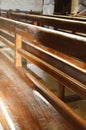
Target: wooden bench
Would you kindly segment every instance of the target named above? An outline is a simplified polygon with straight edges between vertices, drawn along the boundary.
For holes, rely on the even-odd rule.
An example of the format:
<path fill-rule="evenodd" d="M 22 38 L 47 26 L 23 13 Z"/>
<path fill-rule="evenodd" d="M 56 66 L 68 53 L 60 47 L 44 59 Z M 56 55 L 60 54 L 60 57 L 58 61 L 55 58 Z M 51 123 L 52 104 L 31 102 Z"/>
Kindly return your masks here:
<path fill-rule="evenodd" d="M 86 22 L 85 18 L 75 17 L 70 16 L 58 15 L 46 15 L 38 14 L 40 15 L 34 14 L 30 14 L 30 12 L 16 11 L 8 10 L 10 11 L 5 11 L 5 17 L 20 21 L 28 23 L 31 23 L 35 25 L 42 26 L 46 26 L 44 25 L 51 26 L 56 30 L 65 31 L 71 33 L 75 33 L 79 35 L 83 35 L 86 36 L 86 32 L 85 29 L 86 31 L 85 26 L 86 28 L 85 23 L 86 25 L 85 20 Z M 3 16 L 3 12 L 1 12 L 1 16 Z"/>
<path fill-rule="evenodd" d="M 53 55 L 54 57 L 53 62 L 56 62 L 56 63 L 53 63 L 51 61 L 52 66 L 54 64 L 54 66 L 59 68 L 61 70 L 72 76 L 76 79 L 85 84 L 86 84 L 85 77 L 85 61 L 86 63 L 85 57 L 86 53 L 85 55 L 85 39 L 86 38 L 77 36 L 64 33 L 60 32 L 56 32 L 55 30 L 55 34 L 58 34 L 56 38 L 56 35 L 54 35 L 54 38 L 52 38 L 51 33 L 47 31 L 46 32 L 45 34 L 41 32 L 42 34 L 41 38 L 39 34 L 39 40 L 43 41 L 42 45 L 43 43 L 46 47 L 48 46 L 50 48 L 54 49 L 55 53 L 54 51 L 55 54 L 57 50 L 58 51 L 57 55 L 58 57 L 56 60 L 54 55 Z M 46 56 L 43 50 L 42 53 L 39 48 L 39 52 L 40 52 L 42 56 Z M 26 50 L 27 48 L 30 49 L 28 48 L 34 49 L 31 45 L 27 45 L 27 46 Z M 52 58 L 48 53 L 48 59 L 52 60 Z M 49 36 L 51 37 L 47 42 L 47 37 Z M 37 55 L 35 51 L 33 50 L 34 51 L 34 55 Z M 70 71 L 66 69 L 67 68 L 71 69 L 70 70 Z M 82 48 L 82 53 L 80 53 L 80 52 Z M 56 41 L 58 40 L 58 45 Z M 57 63 L 57 61 L 58 59 L 58 64 L 55 64 Z M 34 30 L 32 33 L 34 34 Z M 48 42 L 50 39 L 50 43 Z M 51 55 L 53 54 L 49 52 Z M 35 50 L 38 51 L 38 49 Z M 12 43 L 12 38 L 11 41 Z M 54 44 L 55 46 L 52 45 Z M 65 65 L 64 67 L 62 66 Z M 66 85 L 65 82 L 64 84 Z M 45 28 L 44 30 L 46 30 Z M 1 34 L 3 34 L 2 32 Z M 82 45 L 83 43 L 83 47 Z M 57 44 L 57 48 L 56 46 Z M 64 47 L 65 45 L 65 49 Z M 49 60 L 48 62 L 50 62 Z M 65 66 L 65 70 L 64 68 Z M 81 76 L 82 74 L 82 78 Z M 37 36 L 38 38 L 38 35 Z M 34 46 L 35 48 L 35 45 Z M 62 53 L 59 53 L 60 52 Z M 64 55 L 65 54 L 67 55 Z M 70 57 L 71 56 L 73 57 Z"/>
<path fill-rule="evenodd" d="M 86 16 L 80 17 L 75 17 L 72 15 L 66 15 L 68 16 L 64 15 L 57 15 L 53 14 L 55 15 L 51 15 L 51 17 L 55 17 L 59 18 L 68 19 L 75 20 L 82 21 L 86 22 Z M 48 14 L 48 16 L 49 16 L 49 15 Z"/>
<path fill-rule="evenodd" d="M 37 86 L 31 81 L 27 78 L 26 74 L 22 68 L 16 67 L 13 64 L 8 58 L 2 50 L 2 53 L 0 48 L 0 130 L 5 129 L 5 130 L 14 129 L 28 130 L 31 129 L 31 130 L 35 129 L 40 130 L 49 129 L 57 129 L 55 130 L 64 129 L 68 129 L 72 130 L 75 129 L 77 130 L 78 127 L 80 127 L 80 129 L 82 129 L 80 126 L 75 127 L 75 122 L 74 124 L 72 123 L 61 115 L 40 93 L 38 89 L 37 91 Z M 48 90 L 45 91 L 53 97 L 52 93 L 47 91 L 50 91 Z M 39 80 L 35 79 L 36 83 L 38 83 L 39 85 Z M 57 97 L 53 96 L 55 97 L 53 98 L 57 100 Z M 40 84 L 42 86 L 42 90 L 43 88 L 43 86 Z M 60 102 L 61 104 L 61 101 Z"/>
<path fill-rule="evenodd" d="M 9 16 L 8 17 L 12 18 L 12 19 L 20 21 L 29 23 L 31 22 L 36 25 L 43 26 L 45 25 L 54 27 L 55 30 L 59 30 L 68 32 L 73 33 L 75 33 L 80 35 L 84 33 L 85 36 L 86 34 L 86 22 L 82 20 L 81 22 L 79 19 L 72 19 L 74 20 L 65 18 L 60 18 L 59 16 L 57 17 L 48 16 L 38 15 L 29 14 L 21 13 L 10 12 Z"/>
<path fill-rule="evenodd" d="M 4 43 L 8 46 L 15 51 L 15 55 L 14 60 L 16 67 L 22 67 L 22 57 L 35 64 L 42 69 L 50 74 L 55 78 L 56 78 L 59 83 L 70 88 L 74 91 L 84 99 L 86 99 L 86 58 L 85 60 L 86 55 L 85 51 L 86 45 L 85 40 L 86 42 L 86 38 L 84 37 L 71 34 L 65 33 L 58 31 L 51 30 L 44 28 L 16 21 L 0 17 L 0 26 L 1 32 L 0 41 Z M 82 129 L 86 129 L 86 122 L 74 112 L 64 103 L 50 91 L 38 80 L 28 72 L 25 69 L 26 80 L 28 77 L 31 83 L 32 81 L 32 85 L 30 84 L 32 88 L 36 90 L 46 98 L 61 115 L 74 126 L 74 129 L 80 128 L 82 130 Z M 2 35 L 2 32 L 6 33 L 10 33 L 15 38 L 14 43 Z M 22 43 L 25 44 L 24 48 L 22 47 Z"/>

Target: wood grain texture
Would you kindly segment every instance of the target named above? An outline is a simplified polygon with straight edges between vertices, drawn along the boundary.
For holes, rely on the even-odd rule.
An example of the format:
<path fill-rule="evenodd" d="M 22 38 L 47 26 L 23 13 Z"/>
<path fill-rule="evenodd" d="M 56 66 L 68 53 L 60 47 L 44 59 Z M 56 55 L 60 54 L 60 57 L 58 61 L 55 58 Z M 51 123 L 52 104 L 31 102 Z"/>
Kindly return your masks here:
<path fill-rule="evenodd" d="M 0 117 L 0 121 L 4 129 L 8 130 L 10 129 L 19 130 L 60 130 L 60 129 L 64 130 L 68 129 L 72 130 L 73 128 L 70 123 L 65 120 L 49 103 L 41 98 L 37 92 L 30 87 L 28 86 L 32 84 L 27 85 L 27 84 L 18 74 L 14 65 L 7 62 L 7 65 L 6 63 L 7 59 L 0 53 L 0 115 L 3 115 L 1 116 Z"/>

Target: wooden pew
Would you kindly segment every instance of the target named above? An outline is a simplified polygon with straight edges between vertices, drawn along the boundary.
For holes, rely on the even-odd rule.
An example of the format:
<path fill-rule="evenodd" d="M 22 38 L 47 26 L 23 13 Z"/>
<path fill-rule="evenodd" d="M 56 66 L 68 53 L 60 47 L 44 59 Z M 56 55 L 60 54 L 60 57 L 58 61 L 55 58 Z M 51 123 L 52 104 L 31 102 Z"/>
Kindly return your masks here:
<path fill-rule="evenodd" d="M 29 13 L 31 12 L 16 11 L 8 10 L 10 11 L 5 11 L 5 17 L 14 19 L 20 21 L 28 23 L 33 23 L 35 25 L 43 26 L 45 25 L 54 27 L 55 30 L 59 30 L 64 31 L 71 33 L 71 32 L 74 33 L 79 34 L 77 35 L 82 35 L 86 36 L 85 26 L 86 22 L 85 24 L 86 19 L 85 18 L 77 17 L 68 16 L 60 15 L 44 15 L 40 14 L 42 15 L 38 14 L 40 15 L 34 14 Z M 1 13 L 1 16 L 3 16 L 3 13 Z"/>
<path fill-rule="evenodd" d="M 51 15 L 51 17 L 55 17 L 59 18 L 68 19 L 75 20 L 82 21 L 86 22 L 86 16 L 76 17 L 72 15 L 57 15 L 53 14 L 55 15 Z M 47 16 L 49 16 L 48 14 Z"/>
<path fill-rule="evenodd" d="M 24 14 L 29 14 L 43 16 L 52 17 L 65 19 L 69 19 L 73 20 L 84 21 L 85 22 L 86 21 L 86 17 L 85 16 L 81 17 L 75 17 L 72 15 L 62 15 L 58 14 L 60 15 L 56 14 L 50 15 L 45 15 L 40 12 L 28 11 L 23 11 L 18 9 L 14 10 L 8 10 L 0 9 L 0 16 L 3 16 L 3 13 L 5 17 L 9 17 L 10 12 L 11 13 L 15 13 L 19 14 L 23 13 Z"/>
<path fill-rule="evenodd" d="M 10 14 L 10 18 L 20 21 L 27 22 L 28 24 L 28 22 L 30 23 L 31 22 L 36 25 L 44 26 L 45 25 L 54 27 L 55 30 L 59 30 L 68 32 L 72 33 L 70 32 L 75 33 L 81 35 L 83 33 L 85 36 L 86 32 L 86 22 L 82 20 L 81 22 L 79 19 L 71 20 L 73 19 L 66 19 L 65 17 L 63 18 L 58 17 L 60 16 L 56 17 L 39 15 L 27 14 L 23 13 L 19 13 L 11 12 Z"/>
<path fill-rule="evenodd" d="M 46 29 L 41 28 L 43 29 L 43 31 L 39 27 L 38 30 L 35 29 L 36 27 L 29 33 L 31 33 L 29 37 L 27 33 L 26 32 L 27 39 L 36 37 L 38 41 L 38 43 L 42 42 L 42 44 L 45 48 L 45 51 L 42 49 L 41 51 L 40 48 L 42 47 L 36 48 L 35 43 L 33 43 L 33 46 L 28 44 L 25 48 L 28 51 L 30 51 L 31 48 L 32 53 L 37 56 L 40 58 L 41 58 L 50 64 L 54 66 L 54 67 L 59 69 L 65 73 L 71 76 L 75 79 L 79 81 L 85 85 L 86 85 L 85 75 L 86 77 L 85 70 L 85 65 L 86 61 L 85 56 L 86 58 L 85 47 L 85 42 L 86 38 L 78 36 L 65 33 L 57 31 L 54 32 L 53 37 L 51 32 L 54 30 L 51 31 Z M 1 26 L 1 28 L 12 28 L 15 33 L 15 28 L 11 25 L 10 25 L 8 21 L 9 26 L 10 27 Z M 86 95 L 80 93 L 83 92 L 84 92 L 85 89 L 84 87 L 83 91 L 80 90 L 79 94 L 83 97 Z M 64 84 L 68 86 L 66 82 L 65 82 L 60 79 L 63 84 Z M 41 54 L 40 57 L 39 56 L 37 53 L 38 49 L 40 54 Z M 72 87 L 74 90 L 77 88 L 72 86 Z M 78 85 L 79 89 L 81 85 Z M 43 33 L 43 32 L 45 29 L 45 33 Z M 48 57 L 45 59 L 46 55 Z M 77 86 L 76 84 L 75 82 L 75 86 Z M 17 31 L 20 33 L 22 33 L 18 31 L 20 30 Z M 20 35 L 23 35 L 23 31 L 22 34 Z M 38 31 L 37 33 L 35 32 Z M 49 54 L 47 55 L 48 52 Z M 78 88 L 77 91 L 78 93 Z M 49 36 L 49 40 L 48 38 Z M 48 51 L 49 48 L 49 52 Z M 82 49 L 82 53 L 81 51 Z M 47 52 L 45 53 L 43 52 Z M 53 56 L 53 60 L 52 58 Z M 64 77 L 63 75 L 62 77 Z M 32 28 L 32 25 L 31 26 Z"/>
<path fill-rule="evenodd" d="M 0 26 L 1 32 L 0 41 L 4 43 L 8 46 L 15 50 L 15 55 L 14 59 L 16 67 L 22 67 L 22 57 L 37 65 L 39 67 L 50 74 L 55 78 L 56 78 L 59 83 L 70 88 L 83 98 L 86 99 L 86 61 L 85 57 L 86 53 L 85 54 L 86 43 L 85 45 L 86 38 L 84 37 L 71 34 L 65 33 L 59 31 L 51 30 L 40 27 L 11 20 L 4 18 L 0 17 Z M 50 91 L 46 89 L 45 85 L 44 85 L 33 76 L 24 70 L 25 72 L 26 77 L 30 78 L 29 79 L 35 86 L 32 85 L 33 89 L 35 89 L 43 95 L 55 108 L 58 112 L 60 112 L 63 117 L 70 122 L 71 122 L 75 129 L 80 128 L 80 130 L 85 129 L 86 129 L 86 122 L 74 112 L 64 103 L 57 97 L 50 92 Z M 5 39 L 7 38 L 1 35 L 3 31 L 7 33 L 7 32 L 13 35 L 14 35 L 15 41 L 14 43 L 8 39 Z M 22 48 L 22 43 L 24 40 L 25 48 Z M 81 51 L 82 48 L 82 53 Z"/>
<path fill-rule="evenodd" d="M 31 130 L 35 129 L 40 130 L 49 129 L 58 129 L 56 130 L 63 129 L 69 129 L 71 130 L 79 128 L 82 130 L 82 127 L 78 126 L 75 126 L 75 122 L 74 124 L 70 122 L 70 121 L 66 119 L 44 98 L 37 89 L 37 86 L 31 81 L 27 77 L 27 73 L 25 73 L 23 69 L 18 67 L 18 68 L 10 61 L 3 51 L 3 53 L 1 53 L 1 48 L 0 50 L 0 128 L 1 130 L 3 129 L 7 130 L 12 129 L 19 129 L 24 130 L 31 129 Z M 52 93 L 47 90 L 46 91 L 47 93 L 53 97 Z M 39 85 L 39 79 L 35 79 L 36 83 L 38 83 Z M 57 97 L 53 96 L 55 97 L 53 98 L 57 100 Z M 41 83 L 40 86 L 41 84 L 41 86 L 43 90 L 43 86 Z M 63 105 L 63 102 L 62 104 L 60 100 L 61 105 Z M 32 76 L 29 77 L 32 78 Z M 34 81 L 34 78 L 33 79 Z M 59 100 L 58 101 L 59 103 Z"/>

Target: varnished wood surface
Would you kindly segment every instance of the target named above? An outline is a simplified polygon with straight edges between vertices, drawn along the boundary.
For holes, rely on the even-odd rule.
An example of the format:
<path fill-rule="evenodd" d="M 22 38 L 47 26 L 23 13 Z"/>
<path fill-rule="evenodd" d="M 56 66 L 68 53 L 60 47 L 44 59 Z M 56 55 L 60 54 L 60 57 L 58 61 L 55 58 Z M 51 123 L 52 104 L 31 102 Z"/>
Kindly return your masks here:
<path fill-rule="evenodd" d="M 2 79 L 1 81 L 1 96 L 4 100 L 6 96 L 6 100 L 9 99 L 6 103 L 7 103 L 8 112 L 6 109 L 4 111 L 4 104 L 1 100 L 1 108 L 2 122 L 5 122 L 5 126 L 7 127 L 11 127 L 11 129 L 13 129 L 12 127 L 16 127 L 9 124 L 14 124 L 14 121 L 16 125 L 17 123 L 18 128 L 20 127 L 24 129 L 51 129 L 64 129 L 62 128 L 58 128 L 57 119 L 55 115 L 56 122 L 52 123 L 48 128 L 47 120 L 51 118 L 52 121 L 49 122 L 54 122 L 53 121 L 54 117 L 53 117 L 47 113 L 47 111 L 51 113 L 51 109 L 54 111 L 55 109 L 60 112 L 67 121 L 66 122 L 64 128 L 68 126 L 68 128 L 77 130 L 77 126 L 80 130 L 85 129 L 86 129 L 86 122 L 81 118 L 77 115 L 58 98 L 57 98 L 48 90 L 46 90 L 45 86 L 40 83 L 40 82 L 30 75 L 26 75 L 23 70 L 24 69 L 15 67 L 2 55 L 1 56 L 1 63 L 3 62 L 0 67 L 1 69 L 1 74 L 3 78 L 4 76 L 4 83 Z M 21 49 L 22 44 L 21 46 L 22 40 L 20 40 L 24 38 L 28 39 L 29 37 L 29 43 L 31 40 L 32 47 L 36 41 L 35 45 L 36 49 L 43 51 L 46 55 L 46 59 L 48 54 L 52 56 L 54 59 L 55 54 L 58 54 L 53 52 L 55 50 L 51 50 L 51 45 L 48 45 L 49 49 L 44 50 L 42 49 L 46 48 L 46 43 L 48 43 L 47 39 L 42 40 L 44 35 L 45 36 L 48 32 L 48 30 L 33 26 L 34 25 L 29 25 L 15 21 L 11 20 L 8 20 L 4 18 L 1 18 L 0 27 L 6 31 L 10 32 L 9 31 L 13 34 L 15 34 L 15 40 L 18 45 L 19 42 L 19 46 L 15 45 L 15 53 L 17 57 L 18 55 L 19 63 L 18 60 L 14 61 L 19 64 L 16 65 L 21 67 L 20 63 L 22 62 L 20 55 L 26 59 L 29 60 L 34 63 L 36 62 L 39 67 L 41 68 L 40 64 L 41 66 L 42 64 L 42 70 L 43 68 L 46 72 L 48 70 L 52 75 L 53 76 L 57 76 L 62 79 L 63 72 L 60 71 L 47 63 L 47 61 L 45 62 L 38 58 L 38 56 L 33 56 L 30 52 L 26 52 L 23 48 Z M 6 39 L 2 37 L 1 38 L 0 40 L 10 47 L 14 50 L 14 46 L 9 46 L 12 44 Z M 46 103 L 39 95 L 40 92 L 49 102 Z M 61 124 L 64 122 L 60 114 L 58 112 L 59 117 L 58 119 L 63 122 L 60 123 L 61 127 L 63 127 Z M 74 79 L 70 78 L 70 83 L 72 80 L 74 84 L 76 84 Z M 39 115 L 43 115 L 43 119 L 39 119 Z M 29 77 L 28 85 L 27 87 L 27 78 L 25 77 Z M 51 104 L 50 106 L 49 101 L 54 107 L 55 108 L 51 108 Z M 22 127 L 21 123 L 23 120 L 24 118 L 24 122 Z M 11 112 L 12 117 L 7 113 Z M 39 120 L 43 120 L 42 124 L 41 124 Z M 56 35 L 56 32 L 51 34 L 57 36 Z M 11 123 L 7 122 L 11 119 Z M 52 31 L 49 31 L 50 36 Z M 16 122 L 15 118 L 19 120 Z M 28 125 L 27 124 L 27 120 L 29 120 Z M 14 59 L 17 59 L 15 56 L 14 55 Z M 40 45 L 38 41 L 40 41 L 41 45 Z M 14 106 L 16 106 L 16 109 L 14 109 Z M 69 124 L 66 124 L 68 120 Z M 5 89 L 6 87 L 5 92 L 4 91 L 4 87 Z M 46 116 L 46 121 L 44 117 Z M 20 119 L 19 117 L 24 117 Z M 43 48 L 40 48 L 42 45 Z M 27 103 L 28 104 L 30 105 L 28 107 Z M 31 124 L 34 122 L 34 125 Z M 70 128 L 69 126 L 73 125 Z M 46 124 L 45 126 L 45 122 L 47 122 Z M 22 112 L 18 111 L 21 110 Z M 3 26 L 1 26 L 1 25 L 5 25 Z M 29 86 L 30 90 L 28 88 Z M 45 51 L 47 50 L 48 52 Z M 65 75 L 64 78 L 66 77 Z M 33 109 L 34 106 L 34 111 Z M 44 108 L 46 107 L 47 109 Z M 17 113 L 16 111 L 17 108 Z M 44 126 L 43 124 L 44 121 Z M 23 128 L 26 127 L 28 128 Z"/>
<path fill-rule="evenodd" d="M 72 125 L 64 119 L 50 104 L 46 102 L 41 98 L 40 97 L 37 92 L 28 86 L 32 84 L 27 85 L 27 84 L 18 74 L 16 69 L 13 64 L 12 65 L 0 52 L 0 123 L 4 130 L 74 130 L 74 126 L 70 126 Z"/>
<path fill-rule="evenodd" d="M 57 15 L 53 14 L 55 15 L 51 15 L 51 17 L 54 17 L 66 19 L 76 20 L 81 21 L 85 21 L 86 23 L 86 16 L 80 17 L 74 17 L 74 15 Z"/>
<path fill-rule="evenodd" d="M 68 32 L 72 33 L 70 32 L 75 33 L 77 32 L 84 33 L 86 34 L 86 24 L 83 19 L 81 22 L 79 19 L 68 19 L 64 17 L 61 18 L 60 16 L 55 17 L 55 14 L 52 18 L 51 14 L 50 16 L 44 15 L 46 16 L 42 15 L 27 14 L 23 13 L 15 13 L 11 12 L 10 14 L 10 18 L 14 19 L 15 20 L 26 22 L 28 23 L 29 22 L 30 24 L 30 20 L 33 24 L 34 22 L 38 23 L 35 25 L 45 26 L 43 25 L 53 26 L 55 30 L 61 29 L 63 31 L 70 31 Z"/>
<path fill-rule="evenodd" d="M 85 42 L 86 38 L 81 36 L 81 37 L 74 35 L 66 33 L 60 31 L 56 31 L 52 32 L 52 30 L 42 28 L 34 26 L 32 26 L 29 24 L 25 24 L 21 22 L 19 22 L 12 20 L 7 19 L 0 17 L 0 28 L 10 32 L 15 33 L 13 34 L 17 33 L 23 37 L 25 37 L 29 39 L 30 41 L 35 40 L 39 41 L 42 44 L 47 47 L 54 49 L 59 52 L 64 53 L 75 58 L 77 58 L 82 61 L 86 62 L 86 57 L 85 59 L 86 55 L 85 50 L 86 46 Z M 80 53 L 81 51 L 82 49 L 82 53 Z M 48 38 L 49 36 L 49 40 Z M 1 33 L 2 35 L 2 32 Z"/>
<path fill-rule="evenodd" d="M 85 24 L 86 19 L 84 18 L 68 16 L 60 15 L 44 15 L 30 14 L 28 11 L 27 13 L 20 11 L 19 12 L 13 11 L 4 11 L 4 15 L 3 16 L 3 11 L 1 11 L 1 16 L 9 18 L 20 21 L 27 23 L 33 23 L 35 25 L 43 26 L 47 25 L 48 26 L 52 26 L 55 30 L 59 30 L 64 31 L 71 33 L 75 33 L 79 35 L 83 35 L 86 36 L 86 22 Z"/>
<path fill-rule="evenodd" d="M 82 21 L 86 21 L 86 16 L 80 17 L 73 17 L 75 16 L 70 14 L 68 15 L 63 15 L 55 13 L 56 14 L 50 15 L 45 14 L 47 15 L 45 15 L 40 12 L 33 11 L 29 11 L 15 10 L 17 11 L 12 10 L 8 10 L 0 9 L 0 16 L 2 16 L 6 17 L 7 14 L 8 18 L 11 12 L 14 13 L 22 13 L 36 15 L 46 16 L 49 17 L 47 16 L 52 17 L 58 18 L 69 19 Z"/>
<path fill-rule="evenodd" d="M 26 48 L 24 48 L 25 50 L 18 49 L 18 53 L 22 54 L 23 57 L 27 59 L 26 57 L 28 57 L 28 60 L 29 60 L 41 68 L 45 71 L 46 71 L 53 76 L 62 84 L 66 86 L 71 88 L 72 90 L 76 92 L 82 97 L 86 100 L 86 62 L 85 64 L 86 60 L 85 55 L 86 57 L 86 46 L 85 42 L 86 38 L 84 37 L 77 36 L 72 34 L 63 33 L 63 32 L 46 29 L 38 27 L 33 25 L 27 24 L 20 22 L 4 18 L 0 18 L 0 26 L 2 30 L 1 35 L 3 35 L 3 37 L 0 37 L 0 40 L 6 44 L 8 45 L 9 44 L 10 45 L 9 41 L 6 40 L 11 40 L 11 42 L 12 42 L 16 41 L 15 37 L 11 37 L 7 34 L 3 34 L 3 32 L 4 30 L 5 32 L 7 31 L 15 36 L 17 34 L 21 36 L 23 40 L 23 38 L 27 39 L 27 46 L 25 43 Z M 63 54 L 60 53 L 65 53 L 66 55 L 65 57 L 64 54 Z M 81 61 L 80 63 L 78 60 L 78 59 Z M 10 46 L 11 47 L 13 48 L 13 46 Z M 81 51 L 82 49 L 82 53 Z M 28 56 L 27 55 L 28 52 Z"/>

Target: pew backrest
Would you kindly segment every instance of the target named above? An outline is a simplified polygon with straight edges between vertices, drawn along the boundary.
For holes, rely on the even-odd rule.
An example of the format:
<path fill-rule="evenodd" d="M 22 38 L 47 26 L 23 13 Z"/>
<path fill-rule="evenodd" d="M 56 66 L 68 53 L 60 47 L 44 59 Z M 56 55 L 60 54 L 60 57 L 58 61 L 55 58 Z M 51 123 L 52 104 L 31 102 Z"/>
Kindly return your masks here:
<path fill-rule="evenodd" d="M 21 21 L 26 22 L 30 22 L 30 20 L 33 24 L 43 26 L 45 25 L 54 27 L 55 30 L 59 30 L 64 31 L 71 33 L 75 33 L 81 35 L 83 32 L 84 34 L 85 36 L 86 34 L 86 22 L 82 20 L 83 21 L 77 20 L 79 19 L 73 20 L 75 19 L 71 19 L 63 18 L 65 19 L 58 17 L 53 17 L 49 16 L 37 15 L 30 14 L 20 13 L 15 13 L 11 12 L 10 14 L 10 18 Z"/>

